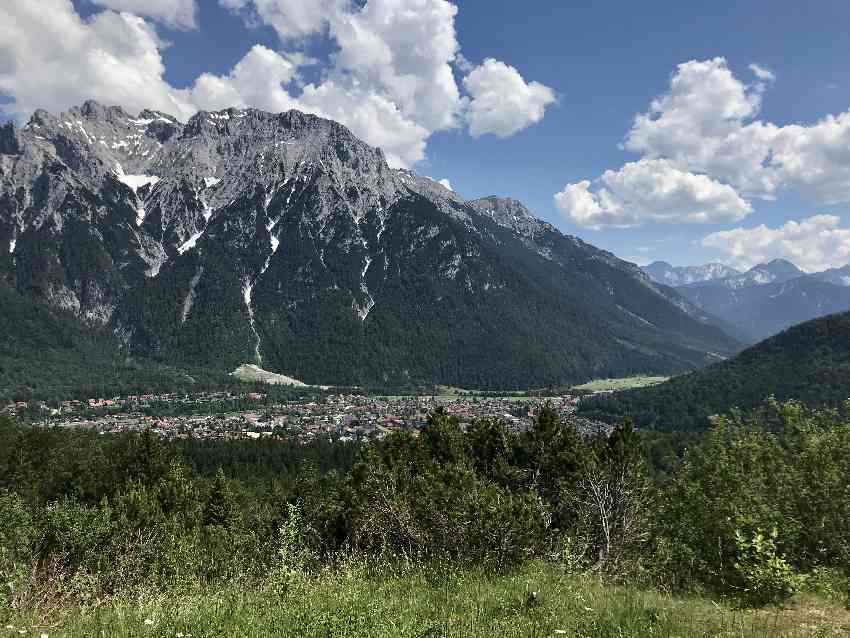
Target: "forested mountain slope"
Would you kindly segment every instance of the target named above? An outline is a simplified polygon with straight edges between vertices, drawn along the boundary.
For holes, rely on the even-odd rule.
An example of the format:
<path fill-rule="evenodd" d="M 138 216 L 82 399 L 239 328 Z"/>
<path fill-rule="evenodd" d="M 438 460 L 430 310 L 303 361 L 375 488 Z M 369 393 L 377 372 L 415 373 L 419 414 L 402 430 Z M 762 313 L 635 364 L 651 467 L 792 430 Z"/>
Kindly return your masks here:
<path fill-rule="evenodd" d="M 199 113 L 184 124 L 166 114 L 147 110 L 134 117 L 120 109 L 91 102 L 56 116 L 39 110 L 23 129 L 10 124 L 0 128 L 0 276 L 25 297 L 113 336 L 123 354 L 168 367 L 226 373 L 247 362 L 312 383 L 366 385 L 435 382 L 478 388 L 522 388 L 578 382 L 601 376 L 685 372 L 736 352 L 739 344 L 716 327 L 710 316 L 667 287 L 654 284 L 640 269 L 543 223 L 517 201 L 493 197 L 469 202 L 431 180 L 388 167 L 381 150 L 367 146 L 338 123 L 295 111 L 275 115 L 248 108 Z"/>
<path fill-rule="evenodd" d="M 117 392 L 131 393 L 146 390 L 172 391 L 191 387 L 203 379 L 191 379 L 183 372 L 146 361 L 135 360 L 120 350 L 117 339 L 108 332 L 84 326 L 66 313 L 38 303 L 0 282 L 0 402 L 35 397 L 43 399 L 76 396 L 109 396 Z"/>
<path fill-rule="evenodd" d="M 671 380 L 658 386 L 589 398 L 582 403 L 581 411 L 584 415 L 614 421 L 630 415 L 640 427 L 671 431 L 686 431 L 704 429 L 708 424 L 708 417 L 734 407 L 747 408 L 755 407 L 771 395 L 782 400 L 797 399 L 813 406 L 839 405 L 850 397 L 850 312 L 817 319 L 791 328 L 744 351 L 734 358 Z"/>

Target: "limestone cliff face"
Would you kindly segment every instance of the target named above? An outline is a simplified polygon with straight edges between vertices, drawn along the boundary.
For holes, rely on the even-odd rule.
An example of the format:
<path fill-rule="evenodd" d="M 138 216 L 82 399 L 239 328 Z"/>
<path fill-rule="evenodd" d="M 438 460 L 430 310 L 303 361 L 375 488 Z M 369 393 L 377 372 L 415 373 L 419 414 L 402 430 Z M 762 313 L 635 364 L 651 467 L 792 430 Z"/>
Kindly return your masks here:
<path fill-rule="evenodd" d="M 318 383 L 382 382 L 399 379 L 441 381 L 482 387 L 558 383 L 606 374 L 678 371 L 709 361 L 707 352 L 729 352 L 736 346 L 672 290 L 653 284 L 640 270 L 541 221 L 516 200 L 492 197 L 470 202 L 428 178 L 389 168 L 381 151 L 358 140 L 341 124 L 295 111 L 275 115 L 247 108 L 198 113 L 185 123 L 161 112 L 145 111 L 134 117 L 119 108 L 90 102 L 55 116 L 39 110 L 22 129 L 10 124 L 0 128 L 0 279 L 42 302 L 71 312 L 86 325 L 109 328 L 132 354 L 225 370 L 247 362 Z"/>

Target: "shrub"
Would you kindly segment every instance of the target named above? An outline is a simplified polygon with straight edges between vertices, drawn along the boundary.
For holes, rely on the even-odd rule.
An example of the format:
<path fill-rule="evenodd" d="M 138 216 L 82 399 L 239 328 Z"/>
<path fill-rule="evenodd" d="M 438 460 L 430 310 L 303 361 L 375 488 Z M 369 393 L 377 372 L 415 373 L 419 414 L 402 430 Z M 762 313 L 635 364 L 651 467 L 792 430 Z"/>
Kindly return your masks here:
<path fill-rule="evenodd" d="M 746 602 L 754 606 L 762 606 L 768 604 L 780 604 L 794 595 L 801 585 L 801 579 L 793 568 L 777 550 L 776 543 L 779 534 L 775 528 L 766 536 L 760 529 L 754 535 L 748 535 L 736 529 L 735 540 L 739 559 L 733 564 L 741 582 L 739 587 Z"/>

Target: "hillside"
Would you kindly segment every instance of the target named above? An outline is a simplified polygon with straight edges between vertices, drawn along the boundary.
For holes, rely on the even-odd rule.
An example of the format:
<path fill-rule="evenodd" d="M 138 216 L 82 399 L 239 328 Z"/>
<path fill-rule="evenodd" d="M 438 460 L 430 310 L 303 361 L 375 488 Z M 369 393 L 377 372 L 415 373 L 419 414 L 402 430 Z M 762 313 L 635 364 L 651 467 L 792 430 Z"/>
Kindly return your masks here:
<path fill-rule="evenodd" d="M 652 428 L 664 431 L 688 431 L 706 429 L 708 416 L 726 411 L 733 407 L 750 408 L 758 405 L 771 395 L 779 399 L 797 399 L 812 405 L 837 405 L 850 397 L 850 312 L 817 319 L 791 328 L 744 351 L 734 358 L 671 380 L 658 386 L 593 397 L 583 402 L 580 411 L 584 416 L 614 421 L 630 415 L 639 427 Z"/>
<path fill-rule="evenodd" d="M 700 367 L 740 348 L 709 316 L 668 287 L 654 284 L 634 265 L 556 230 L 514 200 L 495 197 L 470 202 L 429 179 L 389 167 L 381 150 L 366 145 L 339 123 L 294 111 L 277 115 L 247 108 L 198 113 L 184 124 L 168 114 L 145 110 L 135 118 L 119 108 L 90 102 L 57 116 L 40 110 L 23 129 L 10 124 L 0 128 L 0 277 L 28 299 L 60 312 L 56 316 L 113 336 L 123 352 L 156 365 L 225 375 L 245 363 L 306 382 L 351 385 L 437 383 L 484 389 L 566 385 L 602 377 L 679 373 Z"/>
<path fill-rule="evenodd" d="M 117 340 L 106 332 L 85 327 L 63 312 L 51 309 L 24 296 L 0 281 L 0 333 L 3 337 L 0 341 L 0 400 L 75 396 L 81 393 L 90 396 L 103 396 L 122 390 L 128 393 L 157 389 L 172 391 L 194 386 L 194 380 L 183 372 L 147 361 L 130 358 L 120 351 Z"/>

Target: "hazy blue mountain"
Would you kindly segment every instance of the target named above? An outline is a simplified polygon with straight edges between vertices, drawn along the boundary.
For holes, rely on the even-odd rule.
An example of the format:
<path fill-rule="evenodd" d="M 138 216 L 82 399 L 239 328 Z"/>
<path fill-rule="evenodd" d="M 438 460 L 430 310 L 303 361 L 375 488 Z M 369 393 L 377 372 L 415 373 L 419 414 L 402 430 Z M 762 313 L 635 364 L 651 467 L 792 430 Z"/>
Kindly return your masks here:
<path fill-rule="evenodd" d="M 756 343 L 795 324 L 826 315 L 850 310 L 850 287 L 836 284 L 843 276 L 839 270 L 807 276 L 793 264 L 784 260 L 775 260 L 768 263 L 758 265 L 746 272 L 726 278 L 678 287 L 679 292 L 697 306 L 723 321 L 725 330 L 744 343 Z"/>
<path fill-rule="evenodd" d="M 697 266 L 675 267 L 666 262 L 656 261 L 643 268 L 653 281 L 673 287 L 721 279 L 741 274 L 738 270 L 726 265 L 718 263 L 713 263 Z"/>
<path fill-rule="evenodd" d="M 811 277 L 830 283 L 841 286 L 850 286 L 850 264 L 844 267 L 831 269 L 821 272 L 812 274 Z"/>

